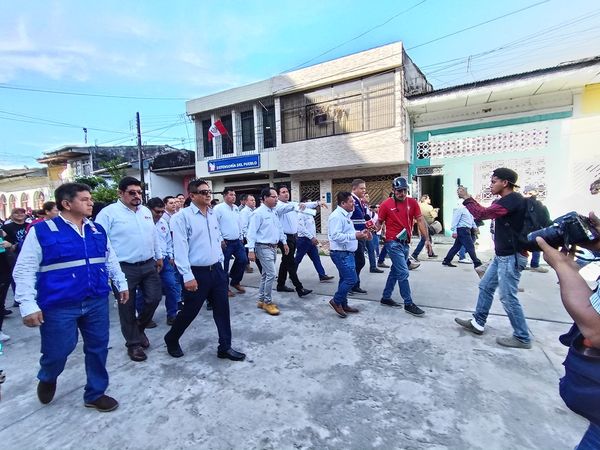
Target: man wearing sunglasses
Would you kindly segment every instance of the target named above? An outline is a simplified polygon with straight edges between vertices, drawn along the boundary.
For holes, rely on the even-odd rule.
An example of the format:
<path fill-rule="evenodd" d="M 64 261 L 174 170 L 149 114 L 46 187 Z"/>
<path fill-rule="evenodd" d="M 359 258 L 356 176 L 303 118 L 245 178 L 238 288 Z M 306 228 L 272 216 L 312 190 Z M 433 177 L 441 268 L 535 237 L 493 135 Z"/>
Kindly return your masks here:
<path fill-rule="evenodd" d="M 130 298 L 135 298 L 137 288 L 141 290 L 144 302 L 136 321 L 135 301 L 119 304 L 119 315 L 122 333 L 125 339 L 130 359 L 137 362 L 146 360 L 147 356 L 144 350 L 150 346 L 145 330 L 150 322 L 162 296 L 162 288 L 159 273 L 163 265 L 161 248 L 151 211 L 141 204 L 142 190 L 140 181 L 132 177 L 124 177 L 118 185 L 119 200 L 103 208 L 97 216 L 96 220 L 106 231 L 116 253 L 122 269 L 127 278 Z"/>
<path fill-rule="evenodd" d="M 164 337 L 168 353 L 176 359 L 184 355 L 178 340 L 198 314 L 205 300 L 211 298 L 213 309 L 213 317 L 219 335 L 218 358 L 239 361 L 244 360 L 246 355 L 231 348 L 231 337 L 230 314 L 227 287 L 228 276 L 222 265 L 224 257 L 221 245 L 222 239 L 216 214 L 210 206 L 212 193 L 206 181 L 194 180 L 187 185 L 191 200 L 190 206 L 181 210 L 173 216 L 170 223 L 172 232 L 175 263 L 184 280 L 183 307 L 175 319 L 171 329 Z"/>

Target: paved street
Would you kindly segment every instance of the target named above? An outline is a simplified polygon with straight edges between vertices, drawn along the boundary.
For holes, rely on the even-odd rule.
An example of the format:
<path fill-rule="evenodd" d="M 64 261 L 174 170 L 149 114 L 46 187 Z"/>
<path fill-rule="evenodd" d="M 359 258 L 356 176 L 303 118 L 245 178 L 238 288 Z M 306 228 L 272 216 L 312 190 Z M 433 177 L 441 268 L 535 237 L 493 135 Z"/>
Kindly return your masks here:
<path fill-rule="evenodd" d="M 102 414 L 83 407 L 82 393 L 85 380 L 81 343 L 58 382 L 56 399 L 44 407 L 35 395 L 39 339 L 38 330 L 24 328 L 15 314 L 5 321 L 4 331 L 12 336 L 0 360 L 8 378 L 2 386 L 0 449 L 225 449 L 229 448 L 258 449 L 318 448 L 337 449 L 573 449 L 586 428 L 586 422 L 568 410 L 557 393 L 565 351 L 556 338 L 569 327 L 569 319 L 562 308 L 555 275 L 524 272 L 521 285 L 526 291 L 520 295 L 535 339 L 532 351 L 500 348 L 494 338 L 511 333 L 509 322 L 496 300 L 485 335 L 478 337 L 465 332 L 452 321 L 457 314 L 466 318 L 476 302 L 478 278 L 469 265 L 446 269 L 437 261 L 426 261 L 410 275 L 415 301 L 427 311 L 425 318 L 415 318 L 398 309 L 381 306 L 378 302 L 387 274 L 364 273 L 363 284 L 369 295 L 350 299 L 362 312 L 341 321 L 326 304 L 336 287 L 337 274 L 328 257 L 322 259 L 329 273 L 336 276 L 335 283 L 320 283 L 308 258 L 302 263 L 300 277 L 316 293 L 303 300 L 292 294 L 275 294 L 282 311 L 280 317 L 271 317 L 255 307 L 256 288 L 231 300 L 234 347 L 249 354 L 246 362 L 234 363 L 216 358 L 216 328 L 205 309 L 180 341 L 186 356 L 176 361 L 167 354 L 162 338 L 167 328 L 162 304 L 154 316 L 160 327 L 147 331 L 151 342 L 148 361 L 136 364 L 127 358 L 119 328 L 117 309 L 111 309 L 110 394 L 121 402 L 118 411 Z M 244 285 L 258 286 L 258 273 L 245 276 Z M 438 246 L 437 255 L 444 255 L 448 246 Z"/>

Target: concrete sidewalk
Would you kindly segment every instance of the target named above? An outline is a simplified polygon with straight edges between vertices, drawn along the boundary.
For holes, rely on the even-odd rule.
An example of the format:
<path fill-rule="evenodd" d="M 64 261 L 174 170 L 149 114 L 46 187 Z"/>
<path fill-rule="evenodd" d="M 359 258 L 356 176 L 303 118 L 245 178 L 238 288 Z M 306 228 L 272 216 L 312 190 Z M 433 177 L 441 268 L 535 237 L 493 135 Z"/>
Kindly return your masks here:
<path fill-rule="evenodd" d="M 164 308 L 160 306 L 155 317 L 160 327 L 147 331 L 151 342 L 148 361 L 134 364 L 126 355 L 116 309 L 111 309 L 110 394 L 122 403 L 115 412 L 104 414 L 84 408 L 82 397 L 85 380 L 81 343 L 70 359 L 59 381 L 56 398 L 48 405 L 40 405 L 35 393 L 39 354 L 39 331 L 22 326 L 18 316 L 5 320 L 4 331 L 13 337 L 5 344 L 0 366 L 8 376 L 2 387 L 0 449 L 228 449 L 346 448 L 453 449 L 573 449 L 588 424 L 567 409 L 558 395 L 558 379 L 564 373 L 561 363 L 567 350 L 556 339 L 571 323 L 561 305 L 555 274 L 523 273 L 522 282 L 525 292 L 520 295 L 535 340 L 533 350 L 506 349 L 495 344 L 495 337 L 512 333 L 509 323 L 497 301 L 484 336 L 477 337 L 464 331 L 452 321 L 456 314 L 467 318 L 476 301 L 478 279 L 469 265 L 446 269 L 439 261 L 426 261 L 410 275 L 415 301 L 428 312 L 424 318 L 411 317 L 401 309 L 381 306 L 379 300 L 387 274 L 363 273 L 363 286 L 369 294 L 349 300 L 362 311 L 342 321 L 326 305 L 337 284 L 337 272 L 326 256 L 322 260 L 335 282 L 320 283 L 308 258 L 301 265 L 300 276 L 306 286 L 316 292 L 302 300 L 294 294 L 274 294 L 283 313 L 273 318 L 255 307 L 256 288 L 230 299 L 235 348 L 248 353 L 247 362 L 234 363 L 216 358 L 216 330 L 210 314 L 204 309 L 180 342 L 186 356 L 176 360 L 169 356 L 161 338 L 167 330 Z M 245 275 L 244 285 L 258 286 L 258 273 Z"/>

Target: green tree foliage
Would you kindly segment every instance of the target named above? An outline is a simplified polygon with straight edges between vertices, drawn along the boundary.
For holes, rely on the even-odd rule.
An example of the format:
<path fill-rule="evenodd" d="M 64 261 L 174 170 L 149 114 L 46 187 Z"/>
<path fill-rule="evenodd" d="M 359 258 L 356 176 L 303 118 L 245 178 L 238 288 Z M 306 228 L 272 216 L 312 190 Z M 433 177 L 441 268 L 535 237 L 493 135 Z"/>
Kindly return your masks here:
<path fill-rule="evenodd" d="M 126 168 L 121 166 L 126 161 L 122 158 L 118 157 L 100 164 L 102 168 L 106 169 L 106 172 L 110 175 L 109 179 L 96 176 L 77 177 L 75 181 L 89 185 L 92 189 L 92 194 L 94 201 L 108 203 L 114 203 L 118 198 L 118 182 L 126 175 Z"/>

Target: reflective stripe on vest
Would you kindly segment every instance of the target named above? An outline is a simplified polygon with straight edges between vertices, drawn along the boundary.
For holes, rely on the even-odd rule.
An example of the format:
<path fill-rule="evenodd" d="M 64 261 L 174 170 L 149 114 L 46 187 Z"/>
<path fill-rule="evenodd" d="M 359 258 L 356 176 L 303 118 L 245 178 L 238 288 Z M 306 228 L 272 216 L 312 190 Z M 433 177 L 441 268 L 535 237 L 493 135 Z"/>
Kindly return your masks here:
<path fill-rule="evenodd" d="M 38 272 L 46 272 L 56 270 L 64 269 L 81 266 L 84 266 L 88 263 L 85 261 L 89 261 L 89 264 L 105 264 L 107 259 L 98 257 L 96 258 L 90 258 L 89 260 L 83 259 L 76 260 L 62 263 L 51 264 L 46 266 L 41 266 Z"/>

